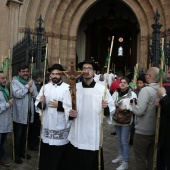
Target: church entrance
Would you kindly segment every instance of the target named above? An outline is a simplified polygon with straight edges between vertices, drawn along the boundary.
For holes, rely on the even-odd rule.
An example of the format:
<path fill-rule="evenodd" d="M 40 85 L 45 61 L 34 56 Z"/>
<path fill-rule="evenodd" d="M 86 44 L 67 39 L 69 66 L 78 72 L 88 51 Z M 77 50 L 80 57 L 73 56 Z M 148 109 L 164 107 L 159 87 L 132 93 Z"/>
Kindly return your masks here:
<path fill-rule="evenodd" d="M 115 0 L 113 3 L 109 0 L 105 1 L 100 1 L 88 10 L 82 20 L 80 24 L 79 31 L 83 31 L 84 35 L 84 42 L 85 40 L 84 47 L 85 54 L 84 58 L 93 58 L 99 65 L 102 71 L 105 64 L 105 60 L 108 55 L 111 42 L 111 36 L 114 36 L 114 41 L 113 50 L 111 58 L 111 64 L 110 66 L 112 70 L 125 70 L 129 67 L 132 71 L 137 61 L 137 41 L 139 30 L 139 26 L 135 15 L 123 2 Z M 78 42 L 83 40 L 83 38 L 78 36 Z M 80 32 L 78 35 L 82 35 Z M 77 53 L 77 54 L 79 58 L 79 53 Z M 76 44 L 79 46 L 79 43 Z M 80 59 L 81 58 L 83 60 L 81 55 Z M 79 52 L 81 51 L 76 50 Z"/>

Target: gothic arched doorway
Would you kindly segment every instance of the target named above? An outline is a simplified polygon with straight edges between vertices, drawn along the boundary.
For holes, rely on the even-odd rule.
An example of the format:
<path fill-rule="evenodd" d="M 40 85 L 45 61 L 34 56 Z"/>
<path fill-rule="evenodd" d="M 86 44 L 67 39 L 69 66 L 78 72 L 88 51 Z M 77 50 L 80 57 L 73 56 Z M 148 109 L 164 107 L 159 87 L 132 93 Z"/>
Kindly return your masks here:
<path fill-rule="evenodd" d="M 79 60 L 83 60 L 84 58 L 88 58 L 93 57 L 95 61 L 99 63 L 99 65 L 102 69 L 105 63 L 106 56 L 108 55 L 108 49 L 110 46 L 110 42 L 108 37 L 114 36 L 114 43 L 113 50 L 111 58 L 111 67 L 116 66 L 116 69 L 122 69 L 122 70 L 126 67 L 133 69 L 137 61 L 137 39 L 139 31 L 139 25 L 136 17 L 129 7 L 122 2 L 116 0 L 113 2 L 107 0 L 105 1 L 100 1 L 90 8 L 83 17 L 79 26 L 77 41 L 77 55 Z M 84 56 L 83 54 L 84 51 Z"/>

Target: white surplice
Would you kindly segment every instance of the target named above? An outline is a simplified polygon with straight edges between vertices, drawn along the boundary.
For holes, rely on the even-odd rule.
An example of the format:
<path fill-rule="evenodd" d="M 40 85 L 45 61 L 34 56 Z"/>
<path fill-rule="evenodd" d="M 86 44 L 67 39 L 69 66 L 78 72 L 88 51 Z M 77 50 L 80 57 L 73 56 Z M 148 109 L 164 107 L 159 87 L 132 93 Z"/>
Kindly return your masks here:
<path fill-rule="evenodd" d="M 46 106 L 44 111 L 43 112 L 42 132 L 42 139 L 43 143 L 47 143 L 50 145 L 63 145 L 68 143 L 69 142 L 68 139 L 67 139 L 70 128 L 70 126 L 67 122 L 67 117 L 64 112 L 57 111 L 57 108 L 53 108 L 49 107 L 49 101 L 52 101 L 53 99 L 63 102 L 63 98 L 67 90 L 68 92 L 69 88 L 69 85 L 63 82 L 61 85 L 54 85 L 51 83 L 46 84 L 44 87 L 44 93 L 46 100 Z M 37 106 L 40 101 L 40 97 L 42 96 L 42 87 L 36 99 L 35 105 L 36 107 L 36 113 L 37 111 L 40 115 L 41 113 L 41 108 L 40 110 Z"/>
<path fill-rule="evenodd" d="M 77 100 L 76 98 L 78 115 L 74 120 L 71 121 L 71 127 L 70 132 L 68 138 L 71 143 L 71 144 L 80 149 L 89 150 L 90 150 L 94 151 L 99 149 L 100 131 L 101 124 L 102 106 L 102 100 L 104 97 L 104 91 L 105 87 L 102 85 L 98 83 L 95 84 L 94 88 L 83 88 L 82 83 L 82 82 L 76 84 L 76 90 L 77 88 L 76 94 Z M 112 98 L 108 90 L 107 91 L 106 100 L 107 100 L 109 104 L 108 104 L 110 111 L 111 114 L 109 116 L 110 124 L 111 122 L 113 113 L 115 112 L 115 106 Z M 64 99 L 63 104 L 64 110 L 65 108 L 65 113 L 69 115 L 69 111 L 71 108 L 71 98 L 69 93 L 68 92 Z"/>

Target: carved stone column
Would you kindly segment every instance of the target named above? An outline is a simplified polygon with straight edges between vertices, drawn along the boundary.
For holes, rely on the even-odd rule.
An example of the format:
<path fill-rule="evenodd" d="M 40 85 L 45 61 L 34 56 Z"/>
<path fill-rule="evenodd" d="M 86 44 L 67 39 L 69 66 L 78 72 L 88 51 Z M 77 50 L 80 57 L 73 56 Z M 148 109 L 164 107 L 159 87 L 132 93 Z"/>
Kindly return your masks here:
<path fill-rule="evenodd" d="M 16 42 L 17 43 L 18 39 L 18 35 L 19 31 L 18 33 L 19 23 L 19 15 L 20 7 L 23 3 L 23 0 L 21 1 L 22 0 L 18 1 L 20 0 L 7 0 L 7 4 L 6 4 L 9 8 L 9 47 L 11 50 L 13 46 Z"/>

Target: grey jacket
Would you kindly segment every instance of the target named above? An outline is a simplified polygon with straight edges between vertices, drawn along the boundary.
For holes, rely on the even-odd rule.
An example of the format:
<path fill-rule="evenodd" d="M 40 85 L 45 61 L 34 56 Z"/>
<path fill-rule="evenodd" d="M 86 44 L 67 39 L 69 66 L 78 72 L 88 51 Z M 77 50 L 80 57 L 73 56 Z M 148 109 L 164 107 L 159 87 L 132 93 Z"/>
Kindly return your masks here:
<path fill-rule="evenodd" d="M 13 121 L 19 123 L 23 124 L 27 124 L 28 112 L 28 102 L 30 105 L 30 113 L 31 115 L 30 122 L 33 122 L 34 114 L 34 103 L 33 98 L 37 98 L 36 97 L 38 94 L 35 84 L 33 82 L 32 88 L 33 86 L 33 92 L 31 96 L 29 92 L 29 88 L 28 84 L 24 85 L 20 83 L 17 79 L 13 79 L 12 82 L 12 91 L 14 103 L 13 104 Z"/>
<path fill-rule="evenodd" d="M 7 103 L 5 99 L 2 91 L 0 91 L 0 133 L 4 133 L 11 132 L 12 130 L 12 123 L 11 119 L 10 110 L 9 104 L 8 101 Z"/>
<path fill-rule="evenodd" d="M 135 132 L 139 134 L 146 135 L 155 135 L 156 123 L 156 119 L 157 115 L 156 111 L 155 100 L 157 97 L 157 93 L 156 91 L 159 86 L 159 84 L 157 83 L 150 83 L 145 87 L 141 89 L 138 96 L 138 100 L 137 105 L 132 107 L 131 109 L 136 116 L 135 117 Z"/>

